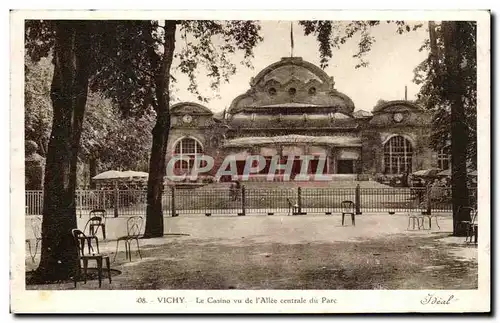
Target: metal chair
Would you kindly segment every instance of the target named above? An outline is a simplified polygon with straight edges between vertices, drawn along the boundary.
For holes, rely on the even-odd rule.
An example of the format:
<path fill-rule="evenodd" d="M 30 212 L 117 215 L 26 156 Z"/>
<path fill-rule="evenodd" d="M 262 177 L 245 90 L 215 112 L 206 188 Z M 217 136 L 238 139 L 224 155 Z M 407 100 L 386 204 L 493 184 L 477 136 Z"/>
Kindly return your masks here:
<path fill-rule="evenodd" d="M 294 215 L 298 214 L 298 204 L 294 203 L 290 198 L 287 198 L 288 206 L 288 215 Z"/>
<path fill-rule="evenodd" d="M 466 232 L 466 238 L 465 242 L 468 243 L 468 242 L 473 243 L 472 239 L 474 238 L 474 243 L 477 243 L 478 228 L 477 221 L 477 211 L 475 208 L 471 207 L 461 207 L 458 212 L 468 212 L 470 220 L 462 221 L 460 221 L 461 225 L 465 226 Z"/>
<path fill-rule="evenodd" d="M 89 260 L 96 260 L 98 278 L 100 288 L 102 284 L 103 263 L 103 259 L 106 263 L 107 271 L 110 284 L 112 280 L 111 277 L 110 260 L 108 255 L 100 254 L 97 247 L 97 253 L 94 252 L 91 241 L 95 239 L 96 241 L 98 240 L 96 236 L 89 237 L 84 234 L 85 233 L 78 229 L 72 229 L 71 233 L 74 239 L 75 245 L 77 249 L 78 257 L 78 263 L 77 274 L 74 278 L 74 284 L 76 289 L 77 283 L 77 279 L 82 275 L 80 263 L 83 262 L 83 272 L 84 284 L 87 280 L 87 274 L 88 264 Z M 88 254 L 85 254 L 85 247 L 84 249 L 85 242 L 87 242 L 88 248 Z"/>
<path fill-rule="evenodd" d="M 96 236 L 100 227 L 102 230 L 103 240 L 106 240 L 106 227 L 105 223 L 106 219 L 106 211 L 102 209 L 95 209 L 91 211 L 90 210 L 89 217 L 90 217 L 85 226 L 84 233 L 86 230 L 88 226 L 89 230 L 89 235 L 92 236 Z"/>
<path fill-rule="evenodd" d="M 42 239 L 41 233 L 42 219 L 41 217 L 36 217 L 31 220 L 31 226 L 34 237 L 35 243 L 35 252 L 33 255 L 32 250 L 31 241 L 28 239 L 26 239 L 26 244 L 28 244 L 29 251 L 32 262 L 35 262 L 35 259 L 38 252 L 38 248 Z"/>
<path fill-rule="evenodd" d="M 341 202 L 342 216 L 342 226 L 344 225 L 344 221 L 345 215 L 351 215 L 351 222 L 354 227 L 355 225 L 355 211 L 354 202 L 347 200 Z"/>
<path fill-rule="evenodd" d="M 412 212 L 410 209 L 408 212 L 408 225 L 407 230 L 410 230 L 411 224 L 412 226 L 412 230 L 415 230 L 416 225 L 414 224 L 417 224 L 417 229 L 419 230 L 422 228 L 424 228 L 424 215 L 420 212 Z"/>
<path fill-rule="evenodd" d="M 142 256 L 140 252 L 139 237 L 141 233 L 143 222 L 143 218 L 140 216 L 132 216 L 127 221 L 127 235 L 118 238 L 117 241 L 116 250 L 113 262 L 115 262 L 118 251 L 120 241 L 124 241 L 125 245 L 126 258 L 128 258 L 131 262 L 131 241 L 135 240 L 137 247 L 137 252 L 142 260 Z"/>
<path fill-rule="evenodd" d="M 433 229 L 432 228 L 432 218 L 435 218 L 435 222 L 438 229 L 440 229 L 439 222 L 438 224 L 438 219 L 436 214 L 423 214 L 422 217 L 422 228 L 423 226 L 425 230 L 425 224 L 424 226 L 425 220 L 426 217 L 429 221 L 429 230 Z"/>

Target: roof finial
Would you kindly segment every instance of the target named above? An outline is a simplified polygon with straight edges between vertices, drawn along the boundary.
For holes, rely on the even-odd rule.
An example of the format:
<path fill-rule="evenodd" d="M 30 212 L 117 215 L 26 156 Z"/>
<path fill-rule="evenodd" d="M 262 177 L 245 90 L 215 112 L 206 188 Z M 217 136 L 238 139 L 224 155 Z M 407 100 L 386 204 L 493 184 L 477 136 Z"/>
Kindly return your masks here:
<path fill-rule="evenodd" d="M 290 28 L 290 32 L 291 48 L 291 57 L 293 57 L 294 42 L 293 33 L 293 21 L 291 21 Z"/>

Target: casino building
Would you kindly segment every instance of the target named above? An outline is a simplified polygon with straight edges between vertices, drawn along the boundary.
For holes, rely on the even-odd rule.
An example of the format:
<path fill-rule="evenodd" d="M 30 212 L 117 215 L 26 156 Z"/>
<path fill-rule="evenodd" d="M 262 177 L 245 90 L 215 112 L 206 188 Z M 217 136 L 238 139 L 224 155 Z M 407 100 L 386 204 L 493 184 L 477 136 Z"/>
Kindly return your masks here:
<path fill-rule="evenodd" d="M 283 164 L 293 157 L 292 178 L 301 170 L 301 161 L 297 156 L 325 154 L 328 160 L 322 171 L 332 178 L 369 178 L 379 174 L 391 176 L 433 167 L 447 168 L 449 164 L 446 152 L 435 152 L 429 147 L 430 117 L 422 108 L 411 102 L 403 100 L 384 102 L 374 107 L 372 112 L 356 111 L 353 101 L 346 95 L 336 89 L 334 79 L 317 66 L 298 57 L 285 57 L 262 70 L 250 81 L 250 88 L 244 93 L 234 98 L 229 108 L 221 114 L 215 114 L 208 108 L 197 103 L 183 102 L 171 106 L 171 129 L 167 151 L 167 160 L 176 155 L 181 155 L 190 159 L 174 164 L 179 171 L 191 170 L 196 154 L 207 154 L 213 157 L 218 166 L 227 155 L 235 156 L 239 175 L 242 173 L 247 156 L 259 154 L 268 161 L 261 173 L 253 176 L 249 180 L 263 180 L 268 171 L 271 158 L 278 155 Z M 319 161 L 315 159 L 309 162 L 308 173 L 316 173 Z"/>

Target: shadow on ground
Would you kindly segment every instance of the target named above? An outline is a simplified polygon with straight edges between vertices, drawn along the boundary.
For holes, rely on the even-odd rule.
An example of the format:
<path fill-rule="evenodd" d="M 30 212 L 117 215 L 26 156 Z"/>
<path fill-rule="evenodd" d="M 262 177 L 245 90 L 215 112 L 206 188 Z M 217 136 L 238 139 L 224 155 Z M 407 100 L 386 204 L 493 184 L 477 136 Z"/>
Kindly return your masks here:
<path fill-rule="evenodd" d="M 450 234 L 440 232 L 423 236 L 398 234 L 360 241 L 286 243 L 266 242 L 257 242 L 243 237 L 234 243 L 227 243 L 214 239 L 204 239 L 174 240 L 160 245 L 145 245 L 141 250 L 144 258 L 113 265 L 123 273 L 113 279 L 113 284 L 103 284 L 102 289 L 150 290 L 169 289 L 351 289 L 476 289 L 478 284 L 477 259 L 462 259 L 453 255 L 453 249 L 467 247 L 460 244 L 455 245 L 442 242 Z M 70 283 L 56 285 L 30 285 L 27 289 L 69 289 L 74 288 Z M 96 284 L 79 284 L 78 289 L 96 289 Z"/>
<path fill-rule="evenodd" d="M 34 287 L 38 285 L 40 286 L 53 285 L 64 285 L 69 283 L 74 284 L 74 280 L 70 279 L 64 280 L 49 283 L 41 283 L 36 280 L 35 271 L 27 271 L 26 274 L 26 285 L 29 287 L 30 286 Z M 98 273 L 97 268 L 88 268 L 86 276 L 81 275 L 76 282 L 84 283 L 85 277 L 88 282 L 94 281 L 98 282 Z M 115 269 L 111 269 L 110 272 L 112 281 L 113 277 L 123 274 L 120 270 Z M 109 276 L 107 270 L 103 270 L 102 277 L 102 281 L 108 281 Z"/>

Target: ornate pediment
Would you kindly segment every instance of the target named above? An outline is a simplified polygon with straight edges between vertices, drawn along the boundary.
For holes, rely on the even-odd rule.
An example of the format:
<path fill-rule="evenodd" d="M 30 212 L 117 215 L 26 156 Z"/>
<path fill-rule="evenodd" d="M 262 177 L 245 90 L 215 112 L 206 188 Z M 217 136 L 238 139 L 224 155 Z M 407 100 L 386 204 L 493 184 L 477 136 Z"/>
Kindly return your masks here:
<path fill-rule="evenodd" d="M 407 111 L 416 112 L 421 112 L 424 110 L 416 104 L 410 101 L 402 100 L 395 100 L 391 101 L 385 101 L 375 106 L 373 110 L 373 114 L 386 113 L 403 112 Z"/>
<path fill-rule="evenodd" d="M 171 115 L 203 115 L 212 116 L 213 112 L 206 107 L 200 104 L 192 102 L 181 102 L 171 106 L 170 111 Z"/>
<path fill-rule="evenodd" d="M 300 104 L 304 106 L 331 108 L 333 113 L 338 110 L 349 115 L 354 111 L 354 103 L 348 96 L 335 90 L 333 77 L 328 76 L 321 68 L 298 57 L 287 57 L 265 68 L 252 79 L 250 90 L 234 99 L 228 111 L 231 114 L 235 114 L 249 107 L 256 108 L 262 107 L 262 112 L 269 107 L 273 107 L 280 106 L 293 108 L 294 104 Z"/>

